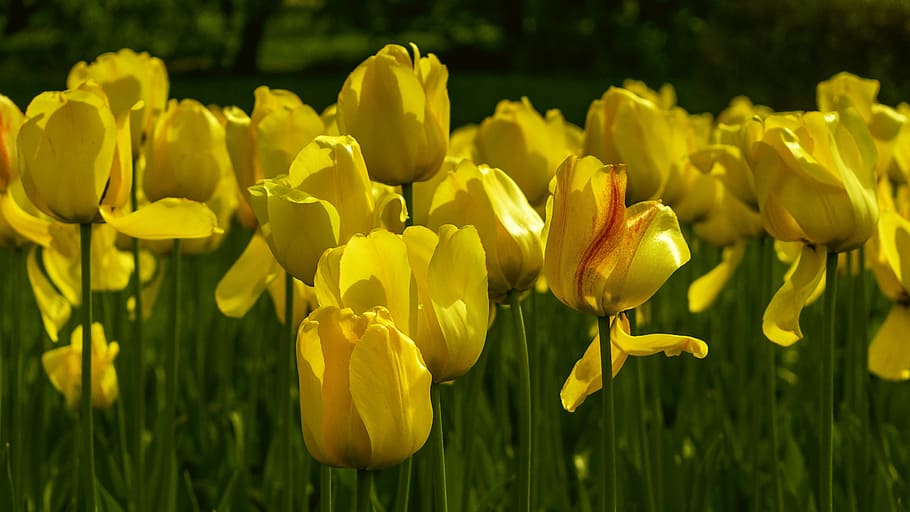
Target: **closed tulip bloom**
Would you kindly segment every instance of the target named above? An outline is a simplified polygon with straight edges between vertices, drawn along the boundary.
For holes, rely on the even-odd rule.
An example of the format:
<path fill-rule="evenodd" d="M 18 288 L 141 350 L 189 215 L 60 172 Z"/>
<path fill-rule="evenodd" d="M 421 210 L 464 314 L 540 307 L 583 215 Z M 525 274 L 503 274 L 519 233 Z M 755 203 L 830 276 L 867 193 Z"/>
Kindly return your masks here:
<path fill-rule="evenodd" d="M 0 193 L 5 192 L 11 182 L 18 177 L 18 160 L 16 142 L 20 127 L 24 116 L 17 106 L 6 96 L 0 94 Z"/>
<path fill-rule="evenodd" d="M 398 45 L 388 45 L 359 65 L 347 78 L 339 94 L 337 122 L 340 133 L 352 135 L 360 143 L 372 179 L 390 185 L 396 185 L 427 180 L 436 173 L 445 157 L 449 138 L 450 106 L 447 88 L 448 71 L 433 54 L 421 58 L 417 46 L 411 44 L 414 54 L 413 61 L 406 48 Z"/>
<path fill-rule="evenodd" d="M 218 120 L 207 108 L 196 100 L 189 99 L 178 102 L 172 99 L 165 113 L 156 124 L 150 147 L 143 185 L 146 196 L 152 201 L 167 197 L 180 197 L 204 203 L 211 197 L 222 175 L 229 171 L 230 162 L 225 144 L 225 132 Z"/>
<path fill-rule="evenodd" d="M 81 391 L 82 326 L 77 326 L 72 333 L 70 345 L 50 350 L 42 355 L 42 364 L 53 386 L 64 395 L 67 406 L 74 410 L 80 403 Z M 91 398 L 92 406 L 97 409 L 104 409 L 110 407 L 118 396 L 118 384 L 116 372 L 113 363 L 119 352 L 119 346 L 117 342 L 108 343 L 101 323 L 92 323 L 91 359 L 92 383 Z"/>
<path fill-rule="evenodd" d="M 116 117 L 129 112 L 141 102 L 137 109 L 130 116 L 132 147 L 134 152 L 139 152 L 144 137 L 150 136 L 156 119 L 165 109 L 169 93 L 169 81 L 165 65 L 159 58 L 150 56 L 147 52 L 137 53 L 130 49 L 122 49 L 115 53 L 103 53 L 93 63 L 79 62 L 71 70 L 67 79 L 67 87 L 71 89 L 88 80 L 93 80 L 101 85 L 109 99 L 112 110 Z"/>
<path fill-rule="evenodd" d="M 864 243 L 873 234 L 878 214 L 875 173 L 876 150 L 871 137 L 861 118 L 851 108 L 839 113 L 812 112 L 785 116 L 773 115 L 764 120 L 764 135 L 754 146 L 755 169 L 754 174 L 756 194 L 766 230 L 779 241 L 797 241 L 826 247 L 828 251 L 838 252 L 853 249 Z"/>
<path fill-rule="evenodd" d="M 248 226 L 255 226 L 255 217 L 249 207 L 249 188 L 265 178 L 271 178 L 288 173 L 291 164 L 300 150 L 325 131 L 325 124 L 318 114 L 308 105 L 304 104 L 293 92 L 260 86 L 254 91 L 255 103 L 250 117 L 238 107 L 229 107 L 223 111 L 227 119 L 226 132 L 226 143 L 236 178 L 244 200 L 240 206 L 240 219 Z"/>
<path fill-rule="evenodd" d="M 548 184 L 560 163 L 572 152 L 566 142 L 566 135 L 563 133 L 561 138 L 555 136 L 548 123 L 535 109 L 527 98 L 523 97 L 519 102 L 502 100 L 496 107 L 494 115 L 485 119 L 479 128 L 474 141 L 475 151 L 474 160 L 501 169 L 511 177 L 534 206 L 544 206 L 549 193 Z"/>
<path fill-rule="evenodd" d="M 483 349 L 488 325 L 489 305 L 483 246 L 473 225 L 458 229 L 451 225 L 443 225 L 437 234 L 423 226 L 410 226 L 400 236 L 378 228 L 366 236 L 355 236 L 344 246 L 326 252 L 320 261 L 316 281 L 316 294 L 320 304 L 351 308 L 359 314 L 378 306 L 387 307 L 396 325 L 416 343 L 423 356 L 435 382 L 449 381 L 463 375 L 475 364 Z"/>
<path fill-rule="evenodd" d="M 638 307 L 649 299 L 673 272 L 689 260 L 690 254 L 672 209 L 657 202 L 648 201 L 625 206 L 626 174 L 624 166 L 604 165 L 594 157 L 569 157 L 557 171 L 554 195 L 548 214 L 546 256 L 544 270 L 553 294 L 572 309 L 602 317 Z"/>
<path fill-rule="evenodd" d="M 862 78 L 847 72 L 840 72 L 829 79 L 821 82 L 817 86 L 816 97 L 819 110 L 824 112 L 844 110 L 849 107 L 855 109 L 863 119 L 868 121 L 872 115 L 872 108 L 875 103 L 880 86 L 878 80 Z"/>
<path fill-rule="evenodd" d="M 536 281 L 543 264 L 543 248 L 541 237 L 543 222 L 514 181 L 501 170 L 484 165 L 478 166 L 465 159 L 436 188 L 429 209 L 427 226 L 434 230 L 447 223 L 459 226 L 474 225 L 479 233 L 486 255 L 490 297 L 495 301 L 503 301 L 511 290 L 523 291 L 532 287 Z"/>
<path fill-rule="evenodd" d="M 604 163 L 613 164 L 624 163 L 628 170 L 628 203 L 660 198 L 668 179 L 673 159 L 673 136 L 668 114 L 654 103 L 625 89 L 611 87 L 602 97 L 591 104 L 588 111 L 585 126 L 584 154 L 595 156 Z"/>
<path fill-rule="evenodd" d="M 320 136 L 302 149 L 291 165 L 289 175 L 265 180 L 250 188 L 252 205 L 264 237 L 278 262 L 293 276 L 312 286 L 319 258 L 325 250 L 346 243 L 354 234 L 370 232 L 374 225 L 374 206 L 369 179 L 359 145 L 351 136 Z"/>
<path fill-rule="evenodd" d="M 385 308 L 377 308 L 358 316 L 352 310 L 325 306 L 314 311 L 300 326 L 297 339 L 297 362 L 299 381 L 302 428 L 307 449 L 316 460 L 329 466 L 376 470 L 396 465 L 419 450 L 428 438 L 432 422 L 430 395 L 431 376 L 418 349 L 412 340 L 398 329 Z"/>
<path fill-rule="evenodd" d="M 71 223 L 90 223 L 100 218 L 99 206 L 120 207 L 128 201 L 132 178 L 132 167 L 129 124 L 126 113 L 116 118 L 105 95 L 98 83 L 86 82 L 77 88 L 61 92 L 43 92 L 32 101 L 26 111 L 26 118 L 21 127 L 17 142 L 22 182 L 30 200 L 42 211 L 60 221 Z"/>

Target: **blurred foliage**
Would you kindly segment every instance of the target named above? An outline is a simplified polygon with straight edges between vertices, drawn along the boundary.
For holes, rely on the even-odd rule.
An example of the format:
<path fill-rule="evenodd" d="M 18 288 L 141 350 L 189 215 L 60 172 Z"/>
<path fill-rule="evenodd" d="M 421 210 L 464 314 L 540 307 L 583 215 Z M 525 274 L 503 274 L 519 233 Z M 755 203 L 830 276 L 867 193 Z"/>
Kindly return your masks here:
<path fill-rule="evenodd" d="M 0 23 L 5 29 L 0 45 L 1 70 L 8 76 L 42 72 L 62 74 L 74 61 L 94 59 L 99 53 L 124 47 L 146 50 L 165 59 L 171 71 L 316 72 L 343 74 L 386 42 L 416 41 L 425 51 L 435 51 L 452 70 L 582 75 L 616 83 L 629 76 L 654 84 L 674 82 L 682 104 L 692 110 L 720 111 L 731 97 L 742 93 L 778 109 L 805 109 L 814 107 L 814 84 L 844 69 L 882 81 L 881 101 L 893 104 L 910 97 L 910 68 L 902 65 L 910 48 L 910 2 L 899 0 L 807 0 L 796 3 L 783 0 L 728 2 L 717 0 L 638 0 L 559 2 L 540 0 L 441 0 L 433 3 L 410 0 L 136 0 L 3 0 L 0 4 Z"/>

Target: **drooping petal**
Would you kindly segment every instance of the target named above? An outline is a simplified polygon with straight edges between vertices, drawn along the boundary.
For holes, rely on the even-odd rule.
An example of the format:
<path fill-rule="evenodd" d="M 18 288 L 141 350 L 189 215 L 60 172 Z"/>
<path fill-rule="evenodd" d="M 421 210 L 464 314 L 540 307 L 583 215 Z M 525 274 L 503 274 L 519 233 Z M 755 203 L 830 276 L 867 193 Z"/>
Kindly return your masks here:
<path fill-rule="evenodd" d="M 693 313 L 699 313 L 704 311 L 712 305 L 741 262 L 745 251 L 746 242 L 742 241 L 731 246 L 725 247 L 722 252 L 722 261 L 713 269 L 691 283 L 688 292 L 689 311 Z"/>
<path fill-rule="evenodd" d="M 204 204 L 180 198 L 164 198 L 125 215 L 118 215 L 112 208 L 106 207 L 100 208 L 101 215 L 107 223 L 120 232 L 135 238 L 151 240 L 205 238 L 222 231 L 218 226 L 216 215 Z"/>
<path fill-rule="evenodd" d="M 873 339 L 868 349 L 868 362 L 869 370 L 878 377 L 889 380 L 910 380 L 910 341 L 907 337 L 907 333 L 910 332 L 910 306 L 903 304 L 895 304 Z"/>
<path fill-rule="evenodd" d="M 708 345 L 700 339 L 688 336 L 658 333 L 635 336 L 629 334 L 629 325 L 624 314 L 620 314 L 623 321 L 613 321 L 611 327 L 611 341 L 625 353 L 632 356 L 647 356 L 662 352 L 669 357 L 677 356 L 683 352 L 687 352 L 700 359 L 706 357 L 708 353 Z"/>
<path fill-rule="evenodd" d="M 389 322 L 386 326 L 374 325 L 368 327 L 356 345 L 350 357 L 350 391 L 353 402 L 370 437 L 372 455 L 368 469 L 378 469 L 395 465 L 417 451 L 425 442 L 429 435 L 433 416 L 429 395 L 432 378 L 415 344 Z"/>
<path fill-rule="evenodd" d="M 66 298 L 59 294 L 54 287 L 41 271 L 38 266 L 34 248 L 29 251 L 27 258 L 27 275 L 39 309 L 46 332 L 52 341 L 57 342 L 59 332 L 69 319 L 71 312 L 71 307 Z"/>
<path fill-rule="evenodd" d="M 264 238 L 257 232 L 252 237 L 241 255 L 219 282 L 215 291 L 215 300 L 220 311 L 228 317 L 237 318 L 243 317 L 255 303 L 263 292 L 269 285 L 283 271 L 273 256 Z"/>
<path fill-rule="evenodd" d="M 579 405 L 591 394 L 602 389 L 601 347 L 599 334 L 593 340 L 580 360 L 576 363 L 561 390 L 560 396 L 563 407 L 570 412 L 574 412 Z M 616 344 L 611 343 L 612 365 L 612 376 L 616 377 L 628 356 Z"/>
<path fill-rule="evenodd" d="M 802 249 L 792 268 L 792 273 L 781 288 L 773 296 L 763 315 L 763 332 L 768 339 L 782 346 L 787 346 L 791 345 L 803 337 L 799 322 L 799 317 L 810 296 L 824 278 L 827 250 L 823 247 L 814 247 L 806 245 Z"/>

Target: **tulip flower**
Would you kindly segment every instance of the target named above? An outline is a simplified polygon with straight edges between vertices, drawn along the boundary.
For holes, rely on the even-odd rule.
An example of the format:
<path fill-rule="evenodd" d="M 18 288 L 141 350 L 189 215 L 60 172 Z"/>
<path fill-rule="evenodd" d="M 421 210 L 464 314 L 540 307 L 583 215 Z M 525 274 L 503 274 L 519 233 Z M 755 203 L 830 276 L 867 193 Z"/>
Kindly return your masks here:
<path fill-rule="evenodd" d="M 594 156 L 606 163 L 625 163 L 628 169 L 628 201 L 632 203 L 661 197 L 667 182 L 674 157 L 671 152 L 673 145 L 672 129 L 667 112 L 652 102 L 622 88 L 611 87 L 600 99 L 594 101 L 589 108 L 586 119 L 585 128 L 584 154 Z"/>
<path fill-rule="evenodd" d="M 378 306 L 387 308 L 396 325 L 418 345 L 435 382 L 450 381 L 464 374 L 474 365 L 483 349 L 488 322 L 489 307 L 483 249 L 477 230 L 472 226 L 458 229 L 451 225 L 443 225 L 437 234 L 422 226 L 409 226 L 401 236 L 382 230 L 374 230 L 368 236 L 356 235 L 345 246 L 327 251 L 320 260 L 316 280 L 316 293 L 319 304 L 348 308 L 359 314 Z"/>
<path fill-rule="evenodd" d="M 520 102 L 502 101 L 497 104 L 495 113 L 482 122 L 474 139 L 474 162 L 485 163 L 492 167 L 499 168 L 512 178 L 532 205 L 543 207 L 549 194 L 548 185 L 558 166 L 568 155 L 573 153 L 569 146 L 565 133 L 560 133 L 551 129 L 551 125 L 537 112 L 527 98 L 523 97 Z"/>
<path fill-rule="evenodd" d="M 828 80 L 820 82 L 817 86 L 817 101 L 819 110 L 824 112 L 844 110 L 851 106 L 865 120 L 871 119 L 872 113 L 872 108 L 875 103 L 880 86 L 878 81 L 873 79 L 865 79 L 847 72 L 840 72 Z"/>
<path fill-rule="evenodd" d="M 450 103 L 446 86 L 449 73 L 434 54 L 421 58 L 417 45 L 411 44 L 414 55 L 413 60 L 404 46 L 388 45 L 362 63 L 349 75 L 339 93 L 337 122 L 340 133 L 352 135 L 360 143 L 371 179 L 390 185 L 397 185 L 428 180 L 437 172 L 445 156 L 449 138 Z"/>
<path fill-rule="evenodd" d="M 143 184 L 145 194 L 151 202 L 167 197 L 180 197 L 203 203 L 211 197 L 222 175 L 230 169 L 230 163 L 225 144 L 224 129 L 213 114 L 198 101 L 189 99 L 179 102 L 171 100 L 165 113 L 157 122 L 151 141 Z"/>
<path fill-rule="evenodd" d="M 224 111 L 227 121 L 225 130 L 227 148 L 233 168 L 243 199 L 238 213 L 242 222 L 249 227 L 255 225 L 255 217 L 250 208 L 249 188 L 263 179 L 287 174 L 292 162 L 301 149 L 324 131 L 326 125 L 316 112 L 291 91 L 272 89 L 261 85 L 254 92 L 254 107 L 250 116 L 237 107 L 228 107 Z"/>
<path fill-rule="evenodd" d="M 82 330 L 82 326 L 77 326 L 73 331 L 69 345 L 48 351 L 41 357 L 42 364 L 53 386 L 64 395 L 68 407 L 74 409 L 78 406 L 82 392 L 81 386 Z M 117 376 L 113 363 L 119 352 L 119 344 L 114 341 L 108 343 L 101 323 L 93 323 L 91 327 L 91 368 L 92 376 L 91 403 L 95 409 L 105 409 L 111 406 L 116 399 L 119 393 Z"/>
<path fill-rule="evenodd" d="M 359 145 L 351 136 L 320 136 L 302 149 L 291 165 L 289 175 L 266 180 L 250 189 L 253 208 L 265 238 L 277 261 L 293 276 L 307 284 L 312 285 L 319 258 L 325 250 L 343 244 L 355 234 L 368 232 L 374 227 L 375 215 L 370 183 Z"/>
<path fill-rule="evenodd" d="M 457 226 L 475 225 L 484 247 L 491 300 L 503 301 L 511 290 L 523 291 L 532 287 L 536 281 L 543 265 L 543 246 L 541 240 L 543 222 L 515 182 L 502 171 L 482 164 L 478 166 L 466 160 L 459 163 L 455 170 L 449 173 L 437 186 L 428 211 L 427 226 L 435 230 L 445 224 L 453 224 Z"/>
<path fill-rule="evenodd" d="M 103 53 L 93 63 L 79 62 L 71 70 L 67 79 L 67 87 L 71 89 L 77 88 L 81 83 L 92 80 L 100 84 L 108 98 L 115 117 L 132 112 L 130 116 L 132 151 L 137 155 L 145 138 L 150 136 L 156 119 L 165 109 L 169 91 L 169 81 L 165 65 L 159 58 L 150 56 L 147 52 L 137 53 L 130 49 L 122 49 L 115 53 Z"/>
<path fill-rule="evenodd" d="M 875 335 L 868 349 L 868 360 L 869 370 L 878 377 L 889 380 L 910 380 L 910 345 L 907 341 L 906 334 L 910 328 L 910 264 L 910 222 L 894 209 L 883 209 L 879 221 L 876 236 L 869 253 L 875 275 L 881 289 L 893 302 L 891 310 Z"/>
<path fill-rule="evenodd" d="M 300 326 L 297 341 L 297 361 L 303 434 L 308 451 L 317 460 L 326 465 L 372 470 L 394 466 L 419 450 L 429 436 L 432 420 L 430 397 L 431 376 L 417 347 L 411 339 L 397 328 L 387 310 L 378 307 L 359 315 L 348 309 L 325 306 L 314 311 Z"/>

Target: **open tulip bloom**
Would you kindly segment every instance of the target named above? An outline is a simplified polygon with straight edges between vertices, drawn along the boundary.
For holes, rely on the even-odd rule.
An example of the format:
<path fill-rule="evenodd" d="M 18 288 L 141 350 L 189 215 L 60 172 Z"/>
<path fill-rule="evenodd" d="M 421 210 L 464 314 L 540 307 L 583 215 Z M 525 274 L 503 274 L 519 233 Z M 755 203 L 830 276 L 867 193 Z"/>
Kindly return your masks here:
<path fill-rule="evenodd" d="M 703 341 L 691 337 L 660 334 L 632 336 L 623 312 L 638 307 L 649 299 L 673 272 L 689 260 L 690 255 L 673 210 L 655 201 L 647 201 L 625 206 L 626 173 L 624 166 L 604 165 L 594 157 L 570 157 L 559 167 L 554 195 L 548 210 L 547 244 L 544 268 L 551 290 L 565 304 L 579 311 L 601 317 L 610 317 L 610 336 L 614 375 L 618 372 L 627 355 L 645 356 L 661 352 L 671 356 L 685 351 L 703 359 L 709 349 Z M 578 363 L 563 387 L 562 398 L 564 407 L 571 411 L 589 395 L 601 388 L 600 359 L 599 336 Z"/>

